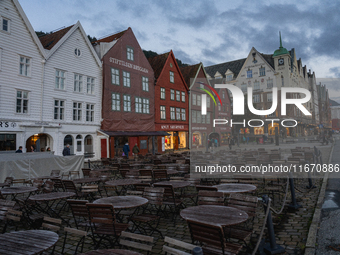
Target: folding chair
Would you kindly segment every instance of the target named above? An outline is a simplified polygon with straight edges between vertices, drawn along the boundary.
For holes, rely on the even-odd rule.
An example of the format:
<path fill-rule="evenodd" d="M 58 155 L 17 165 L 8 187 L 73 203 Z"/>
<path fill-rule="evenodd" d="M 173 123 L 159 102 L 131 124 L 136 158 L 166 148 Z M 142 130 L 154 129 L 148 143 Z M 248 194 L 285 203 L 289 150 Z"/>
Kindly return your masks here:
<path fill-rule="evenodd" d="M 137 234 L 127 232 L 123 231 L 121 234 L 119 241 L 120 245 L 124 246 L 125 247 L 132 248 L 136 250 L 139 250 L 146 251 L 148 255 L 151 251 L 152 250 L 154 238 L 150 236 L 148 236 Z"/>
<path fill-rule="evenodd" d="M 82 243 L 81 251 L 80 251 L 82 254 L 83 250 L 84 244 L 86 236 L 87 236 L 87 233 L 88 232 L 77 229 L 66 227 L 64 229 L 64 239 L 63 246 L 61 254 L 64 254 L 64 249 L 65 247 L 68 234 L 76 235 L 81 237 L 77 244 L 75 249 L 75 253 L 73 254 L 77 254 L 77 253 L 80 243 Z"/>
<path fill-rule="evenodd" d="M 69 206 L 71 209 L 75 224 L 77 229 L 81 228 L 79 227 L 85 228 L 86 232 L 90 227 L 89 216 L 88 210 L 86 204 L 90 202 L 87 200 L 82 200 L 68 199 L 67 202 Z"/>
<path fill-rule="evenodd" d="M 190 255 L 192 254 L 192 250 L 197 246 L 188 243 L 171 238 L 167 236 L 165 236 L 164 242 L 167 243 L 163 245 L 163 252 L 165 252 L 165 254 L 174 255 Z M 181 248 L 181 250 L 180 251 L 177 247 Z"/>
<path fill-rule="evenodd" d="M 224 206 L 225 197 L 223 192 L 214 191 L 200 190 L 198 193 L 198 199 L 197 204 L 200 205 L 217 205 Z"/>

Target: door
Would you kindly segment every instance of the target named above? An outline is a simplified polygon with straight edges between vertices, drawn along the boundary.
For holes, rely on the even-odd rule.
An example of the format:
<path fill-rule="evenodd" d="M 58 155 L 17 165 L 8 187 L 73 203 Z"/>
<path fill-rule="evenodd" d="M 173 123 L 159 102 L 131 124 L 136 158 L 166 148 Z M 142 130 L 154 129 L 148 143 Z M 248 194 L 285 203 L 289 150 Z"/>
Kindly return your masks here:
<path fill-rule="evenodd" d="M 132 150 L 135 145 L 136 143 L 137 145 L 140 150 L 140 146 L 138 144 L 138 137 L 129 137 L 129 144 L 130 150 L 129 155 L 132 155 Z"/>
<path fill-rule="evenodd" d="M 107 139 L 101 139 L 101 158 L 107 158 Z"/>

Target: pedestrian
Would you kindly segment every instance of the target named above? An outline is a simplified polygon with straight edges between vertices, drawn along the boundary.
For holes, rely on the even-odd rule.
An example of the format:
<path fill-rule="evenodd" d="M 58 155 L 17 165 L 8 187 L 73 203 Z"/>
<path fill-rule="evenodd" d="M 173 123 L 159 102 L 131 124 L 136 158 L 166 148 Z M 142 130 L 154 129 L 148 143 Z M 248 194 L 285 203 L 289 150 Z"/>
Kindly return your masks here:
<path fill-rule="evenodd" d="M 249 136 L 247 136 L 246 139 L 247 145 L 249 142 Z"/>
<path fill-rule="evenodd" d="M 35 148 L 32 144 L 31 146 L 30 149 L 31 147 L 31 152 L 36 152 Z"/>
<path fill-rule="evenodd" d="M 214 140 L 215 144 L 216 149 L 218 146 L 218 141 L 216 138 Z"/>
<path fill-rule="evenodd" d="M 22 148 L 22 146 L 19 146 L 18 151 L 17 149 L 15 153 L 23 153 Z"/>
<path fill-rule="evenodd" d="M 246 142 L 246 139 L 244 135 L 243 137 L 243 144 L 247 143 Z"/>
<path fill-rule="evenodd" d="M 46 150 L 48 152 L 52 151 L 51 150 L 49 146 Z"/>
<path fill-rule="evenodd" d="M 126 144 L 125 142 L 125 145 L 123 147 L 123 152 L 124 156 L 127 156 L 128 158 L 130 150 L 128 141 Z"/>
<path fill-rule="evenodd" d="M 233 143 L 233 139 L 231 136 L 228 141 L 229 148 L 231 151 Z"/>
<path fill-rule="evenodd" d="M 69 146 L 71 145 L 67 144 L 65 148 L 64 148 L 62 153 L 64 157 L 65 156 L 69 156 L 70 154 L 70 150 Z"/>
<path fill-rule="evenodd" d="M 133 155 L 136 155 L 137 156 L 140 151 L 137 145 L 137 143 L 136 143 L 132 150 Z"/>

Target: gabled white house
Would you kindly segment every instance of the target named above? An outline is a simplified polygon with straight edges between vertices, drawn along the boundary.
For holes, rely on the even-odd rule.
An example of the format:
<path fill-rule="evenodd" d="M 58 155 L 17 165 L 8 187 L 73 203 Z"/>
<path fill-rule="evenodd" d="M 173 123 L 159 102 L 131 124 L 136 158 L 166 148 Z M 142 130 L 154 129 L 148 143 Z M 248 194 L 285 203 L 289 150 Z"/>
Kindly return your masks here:
<path fill-rule="evenodd" d="M 79 21 L 74 25 L 43 36 L 39 38 L 45 50 L 46 58 L 46 62 L 44 67 L 43 88 L 44 97 L 42 103 L 43 108 L 41 124 L 39 135 L 42 144 L 41 148 L 50 147 L 54 150 L 56 155 L 61 155 L 63 149 L 66 144 L 70 144 L 71 154 L 99 157 L 99 152 L 100 145 L 97 141 L 97 130 L 100 129 L 101 119 L 101 101 L 102 95 L 101 62 L 90 43 Z"/>
<path fill-rule="evenodd" d="M 26 142 L 28 138 L 39 130 L 38 122 L 42 121 L 42 110 L 43 86 L 42 81 L 45 58 L 45 52 L 29 21 L 17 0 L 2 0 L 0 3 L 0 151 L 11 151 L 15 150 L 22 145 L 25 152 L 26 148 Z M 36 128 L 30 132 L 28 126 L 36 125 Z"/>

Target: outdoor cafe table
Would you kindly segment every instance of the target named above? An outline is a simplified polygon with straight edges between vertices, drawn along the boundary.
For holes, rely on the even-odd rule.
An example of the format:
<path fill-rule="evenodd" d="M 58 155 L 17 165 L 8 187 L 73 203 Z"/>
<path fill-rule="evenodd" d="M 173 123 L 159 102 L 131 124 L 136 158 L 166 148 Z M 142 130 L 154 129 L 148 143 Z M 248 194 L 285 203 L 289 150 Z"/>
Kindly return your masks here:
<path fill-rule="evenodd" d="M 83 178 L 75 179 L 73 180 L 74 184 L 82 184 L 89 183 L 98 182 L 102 179 L 95 177 L 91 177 L 87 178 Z"/>
<path fill-rule="evenodd" d="M 62 218 L 60 214 L 63 209 L 65 208 L 65 204 L 61 206 L 61 207 L 58 212 L 56 210 L 52 208 L 54 204 L 57 200 L 63 200 L 67 198 L 72 197 L 76 195 L 74 192 L 53 192 L 49 193 L 45 193 L 32 196 L 29 197 L 29 200 L 37 202 L 36 204 L 36 208 L 44 213 L 48 214 L 49 216 L 54 217 L 56 216 L 69 225 L 67 221 Z M 45 207 L 43 207 L 43 204 L 45 204 Z"/>
<path fill-rule="evenodd" d="M 120 195 L 121 192 L 126 190 L 127 188 L 127 186 L 133 185 L 141 183 L 141 180 L 137 179 L 129 178 L 125 179 L 119 179 L 105 182 L 105 185 L 113 187 L 115 187 L 115 188 L 117 195 Z M 122 186 L 122 190 L 119 192 L 117 188 L 118 186 Z"/>
<path fill-rule="evenodd" d="M 148 199 L 142 197 L 136 196 L 110 196 L 112 197 L 107 197 L 98 199 L 93 202 L 95 204 L 112 204 L 114 208 L 119 210 L 124 209 L 128 209 L 141 206 L 146 204 L 148 203 Z"/>
<path fill-rule="evenodd" d="M 227 226 L 236 225 L 246 221 L 248 218 L 248 214 L 241 210 L 231 207 L 226 206 L 210 205 L 200 205 L 198 206 L 194 206 L 183 209 L 180 213 L 181 217 L 186 220 L 190 220 L 207 224 L 210 224 L 223 227 Z"/>
<path fill-rule="evenodd" d="M 172 185 L 174 189 L 183 188 L 190 186 L 190 182 L 186 181 L 161 181 L 163 182 L 158 182 L 154 184 Z"/>
<path fill-rule="evenodd" d="M 38 189 L 37 187 L 25 186 L 16 186 L 14 187 L 10 187 L 2 188 L 1 190 L 1 194 L 6 196 L 7 195 L 11 195 L 13 200 L 14 199 L 15 199 L 18 194 L 29 193 L 37 191 Z"/>
<path fill-rule="evenodd" d="M 217 188 L 219 192 L 222 192 L 227 194 L 234 193 L 240 193 L 251 192 L 256 190 L 256 186 L 255 185 L 247 184 L 240 184 L 229 183 L 225 184 L 222 184 L 213 186 Z"/>
<path fill-rule="evenodd" d="M 143 255 L 140 253 L 128 250 L 120 249 L 108 249 L 106 250 L 98 250 L 90 251 L 85 253 L 79 254 L 82 255 Z"/>
<path fill-rule="evenodd" d="M 55 245 L 59 238 L 58 234 L 54 232 L 50 231 L 42 230 L 27 230 L 25 231 L 17 231 L 9 233 L 1 234 L 0 237 L 0 254 L 13 255 L 28 255 L 39 254 Z"/>

